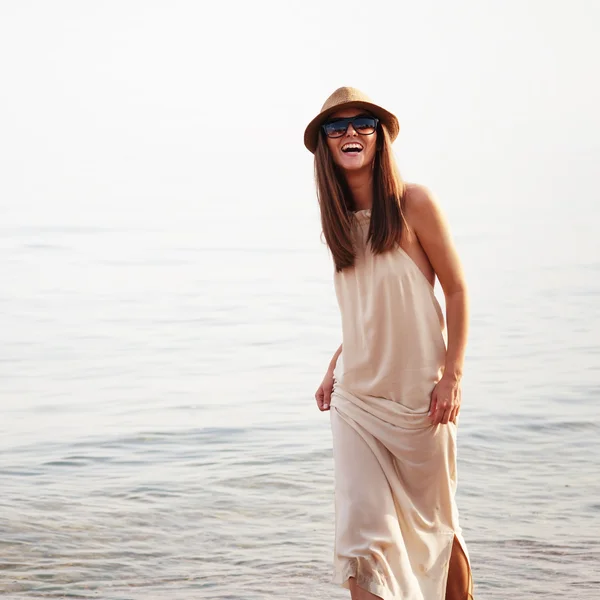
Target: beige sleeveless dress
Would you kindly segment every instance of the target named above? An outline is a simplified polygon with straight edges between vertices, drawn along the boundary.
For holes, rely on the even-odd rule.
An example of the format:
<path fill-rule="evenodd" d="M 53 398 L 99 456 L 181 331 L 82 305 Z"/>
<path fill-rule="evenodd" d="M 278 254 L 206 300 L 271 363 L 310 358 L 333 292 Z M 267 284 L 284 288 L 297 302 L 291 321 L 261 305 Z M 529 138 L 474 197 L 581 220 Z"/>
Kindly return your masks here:
<path fill-rule="evenodd" d="M 366 242 L 371 212 L 362 210 L 354 213 L 356 221 L 353 231 L 357 253 L 355 265 L 334 275 L 336 293 L 342 317 L 343 347 L 335 369 L 330 413 L 335 471 L 335 536 L 333 582 L 348 587 L 348 577 L 355 577 L 360 586 L 386 600 L 444 600 L 454 536 L 469 559 L 462 535 L 455 500 L 456 480 L 456 423 L 433 426 L 428 416 L 431 392 L 443 373 L 446 349 L 444 317 L 431 285 L 412 259 L 401 248 L 375 256 Z"/>

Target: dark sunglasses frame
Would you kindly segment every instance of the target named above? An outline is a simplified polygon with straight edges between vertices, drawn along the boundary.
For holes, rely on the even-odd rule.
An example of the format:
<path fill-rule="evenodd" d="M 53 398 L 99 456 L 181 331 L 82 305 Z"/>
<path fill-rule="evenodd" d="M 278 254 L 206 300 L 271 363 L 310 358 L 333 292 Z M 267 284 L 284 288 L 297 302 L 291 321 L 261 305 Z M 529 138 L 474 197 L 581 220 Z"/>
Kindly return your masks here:
<path fill-rule="evenodd" d="M 342 118 L 334 119 L 325 123 L 321 126 L 326 136 L 330 138 L 338 138 L 344 136 L 347 132 L 349 124 L 351 123 L 356 132 L 361 135 L 372 135 L 377 129 L 379 122 L 378 118 L 367 115 L 357 115 L 357 116 L 346 118 Z M 374 122 L 374 128 L 372 132 L 368 133 L 361 132 L 355 127 L 355 122 L 363 119 L 367 119 Z M 328 126 L 332 125 L 334 124 L 339 125 L 344 125 L 344 131 L 338 135 L 331 135 L 328 131 Z"/>

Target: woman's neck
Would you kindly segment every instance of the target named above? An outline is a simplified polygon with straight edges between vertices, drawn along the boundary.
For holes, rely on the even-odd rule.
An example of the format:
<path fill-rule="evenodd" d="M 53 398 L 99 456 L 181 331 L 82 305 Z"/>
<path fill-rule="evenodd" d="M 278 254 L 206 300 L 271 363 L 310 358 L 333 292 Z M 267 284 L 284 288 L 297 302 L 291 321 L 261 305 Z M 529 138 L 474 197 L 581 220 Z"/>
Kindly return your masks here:
<path fill-rule="evenodd" d="M 362 210 L 372 208 L 373 198 L 373 185 L 372 170 L 365 171 L 361 171 L 349 172 L 345 173 L 346 181 L 352 195 L 355 206 L 355 210 Z"/>

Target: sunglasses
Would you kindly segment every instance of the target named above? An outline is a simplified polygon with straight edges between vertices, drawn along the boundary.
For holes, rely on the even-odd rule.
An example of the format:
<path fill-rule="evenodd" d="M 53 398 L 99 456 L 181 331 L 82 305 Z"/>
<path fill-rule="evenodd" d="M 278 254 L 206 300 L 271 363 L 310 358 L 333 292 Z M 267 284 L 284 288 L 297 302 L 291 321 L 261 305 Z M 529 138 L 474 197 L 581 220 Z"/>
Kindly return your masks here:
<path fill-rule="evenodd" d="M 330 138 L 339 138 L 346 134 L 349 125 L 351 124 L 356 132 L 361 135 L 371 135 L 376 131 L 379 121 L 377 118 L 363 115 L 359 115 L 353 117 L 336 119 L 329 121 L 322 125 L 322 128 L 325 134 Z"/>

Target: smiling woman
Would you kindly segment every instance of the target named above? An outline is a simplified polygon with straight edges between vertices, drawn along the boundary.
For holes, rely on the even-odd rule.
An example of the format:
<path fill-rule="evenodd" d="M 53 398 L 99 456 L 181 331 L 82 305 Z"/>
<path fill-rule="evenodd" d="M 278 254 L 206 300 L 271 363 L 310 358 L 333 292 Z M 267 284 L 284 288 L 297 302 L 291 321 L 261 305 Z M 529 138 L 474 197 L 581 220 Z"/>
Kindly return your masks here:
<path fill-rule="evenodd" d="M 430 192 L 422 186 L 401 181 L 390 146 L 400 131 L 397 118 L 354 88 L 340 88 L 333 93 L 305 130 L 305 146 L 315 154 L 315 177 L 323 231 L 335 265 L 334 282 L 342 319 L 342 344 L 334 355 L 315 396 L 319 410 L 330 411 L 335 469 L 335 503 L 336 513 L 333 581 L 349 589 L 353 600 L 468 600 L 472 598 L 472 579 L 469 559 L 460 526 L 456 504 L 456 435 L 461 396 L 460 383 L 467 336 L 467 298 L 463 272 L 442 213 Z M 437 275 L 446 295 L 448 342 L 446 347 L 445 319 L 433 291 Z"/>

